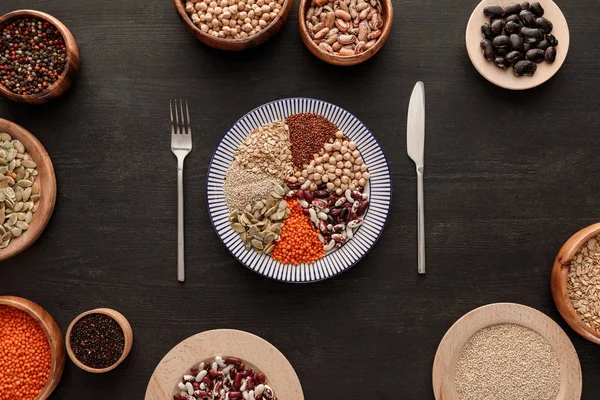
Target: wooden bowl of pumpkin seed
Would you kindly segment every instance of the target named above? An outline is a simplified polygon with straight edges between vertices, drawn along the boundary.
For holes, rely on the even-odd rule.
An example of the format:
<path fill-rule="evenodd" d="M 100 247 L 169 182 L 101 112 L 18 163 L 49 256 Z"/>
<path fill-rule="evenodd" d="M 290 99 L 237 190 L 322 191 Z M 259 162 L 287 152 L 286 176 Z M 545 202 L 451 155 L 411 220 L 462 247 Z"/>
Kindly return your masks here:
<path fill-rule="evenodd" d="M 50 158 L 44 147 L 35 136 L 22 127 L 8 120 L 0 119 L 0 262 L 20 253 L 33 244 L 39 237 L 49 222 L 54 209 L 56 198 L 56 181 L 54 169 Z"/>

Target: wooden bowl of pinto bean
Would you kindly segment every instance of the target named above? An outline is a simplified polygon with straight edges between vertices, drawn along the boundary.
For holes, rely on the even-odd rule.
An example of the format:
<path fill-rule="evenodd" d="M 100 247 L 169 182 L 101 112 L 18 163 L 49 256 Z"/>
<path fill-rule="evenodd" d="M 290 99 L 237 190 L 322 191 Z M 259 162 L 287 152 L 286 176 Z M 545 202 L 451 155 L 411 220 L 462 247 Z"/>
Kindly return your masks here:
<path fill-rule="evenodd" d="M 37 304 L 29 300 L 20 297 L 10 296 L 0 296 L 0 306 L 10 306 L 25 312 L 31 316 L 36 321 L 46 334 L 50 348 L 51 360 L 49 377 L 44 387 L 34 400 L 44 400 L 48 399 L 60 381 L 63 372 L 66 356 L 63 336 L 60 329 L 54 319 L 47 311 Z"/>
<path fill-rule="evenodd" d="M 298 19 L 300 35 L 304 43 L 311 53 L 320 59 L 330 64 L 342 66 L 357 65 L 369 59 L 381 50 L 390 34 L 393 22 L 393 9 L 392 0 L 300 0 Z"/>
<path fill-rule="evenodd" d="M 219 8 L 222 10 L 225 8 L 219 6 L 222 0 L 196 0 L 192 1 L 186 0 L 173 0 L 174 5 L 182 22 L 186 28 L 192 35 L 205 44 L 214 48 L 231 51 L 238 51 L 248 49 L 259 45 L 265 42 L 279 32 L 287 20 L 290 11 L 293 6 L 293 0 L 283 0 L 279 13 L 274 18 L 269 21 L 265 28 L 256 33 L 244 38 L 227 38 L 216 36 L 204 31 L 202 27 L 203 23 L 198 21 L 198 26 L 192 19 L 192 14 L 186 10 L 190 3 L 194 7 L 203 3 L 208 7 L 198 11 L 209 11 L 213 8 L 211 5 L 217 4 L 214 9 Z M 214 20 L 223 22 L 222 14 L 224 10 L 218 16 L 215 12 Z M 273 1 L 278 2 L 280 0 L 260 0 L 268 5 Z M 210 26 L 211 22 L 207 21 L 205 25 Z M 248 14 L 250 11 L 243 10 L 244 13 Z M 238 10 L 237 3 L 236 6 L 236 13 Z M 244 0 L 245 5 L 249 3 Z M 239 10 L 240 15 L 243 11 Z M 235 20 L 231 17 L 230 21 Z"/>
<path fill-rule="evenodd" d="M 39 93 L 29 94 L 19 94 L 7 88 L 4 84 L 0 84 L 0 94 L 13 101 L 31 104 L 41 104 L 57 98 L 61 96 L 69 89 L 78 70 L 80 61 L 78 47 L 74 37 L 70 31 L 61 21 L 49 14 L 43 12 L 32 10 L 17 10 L 4 15 L 0 17 L 0 27 L 2 29 L 18 19 L 27 18 L 41 20 L 48 23 L 57 29 L 64 41 L 64 47 L 66 51 L 66 58 L 63 71 L 58 79 L 45 88 Z M 19 56 L 15 53 L 15 57 Z"/>

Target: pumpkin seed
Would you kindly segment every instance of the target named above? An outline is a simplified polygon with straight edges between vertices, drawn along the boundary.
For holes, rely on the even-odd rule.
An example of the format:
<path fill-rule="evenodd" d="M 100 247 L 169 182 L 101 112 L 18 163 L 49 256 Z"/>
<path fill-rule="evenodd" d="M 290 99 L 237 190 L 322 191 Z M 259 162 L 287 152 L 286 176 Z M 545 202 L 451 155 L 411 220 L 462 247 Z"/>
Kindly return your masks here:
<path fill-rule="evenodd" d="M 280 196 L 283 197 L 285 194 L 285 192 L 282 186 L 278 184 L 277 183 L 274 187 L 274 192 Z"/>
<path fill-rule="evenodd" d="M 251 242 L 252 246 L 256 248 L 257 249 L 262 250 L 263 248 L 263 243 L 260 241 L 256 239 L 252 239 Z"/>
<path fill-rule="evenodd" d="M 9 217 L 7 223 L 8 226 L 14 226 L 16 224 L 17 220 L 17 215 L 15 213 L 11 213 Z"/>
<path fill-rule="evenodd" d="M 17 202 L 14 207 L 14 212 L 21 212 L 19 211 L 23 210 L 25 203 L 21 202 Z"/>
<path fill-rule="evenodd" d="M 18 185 L 22 187 L 31 187 L 33 184 L 34 183 L 28 180 L 23 180 L 25 179 L 18 181 Z"/>
<path fill-rule="evenodd" d="M 36 195 L 31 195 L 30 200 L 31 202 L 35 203 L 39 201 L 40 197 L 40 195 L 38 194 L 34 194 Z M 289 209 L 288 210 L 289 212 Z"/>
<path fill-rule="evenodd" d="M 11 141 L 12 139 L 12 137 L 7 133 L 0 133 L 0 141 Z"/>
<path fill-rule="evenodd" d="M 25 151 L 24 145 L 18 140 L 14 140 L 12 143 L 14 148 L 15 149 L 20 153 L 24 153 Z"/>
<path fill-rule="evenodd" d="M 235 231 L 239 233 L 241 232 L 245 232 L 245 228 L 242 224 L 238 223 L 233 223 L 231 225 L 234 230 Z"/>
<path fill-rule="evenodd" d="M 263 250 L 264 254 L 268 255 L 269 254 L 271 253 L 275 246 L 275 244 L 273 243 L 269 243 Z"/>
<path fill-rule="evenodd" d="M 25 223 L 26 221 L 29 225 L 30 224 L 33 216 L 33 211 L 29 210 L 31 211 L 28 211 L 25 218 Z"/>
<path fill-rule="evenodd" d="M 24 201 L 28 201 L 31 195 L 31 187 L 30 187 L 23 190 L 22 199 Z"/>
<path fill-rule="evenodd" d="M 7 247 L 10 243 L 10 239 L 6 239 L 8 240 L 3 241 L 1 245 L 0 243 L 0 249 L 3 249 Z"/>
<path fill-rule="evenodd" d="M 10 231 L 13 237 L 18 237 L 22 235 L 23 231 L 19 228 L 13 227 Z"/>
<path fill-rule="evenodd" d="M 36 168 L 37 166 L 37 165 L 34 161 L 30 160 L 22 160 L 21 163 L 22 166 L 26 168 Z"/>
<path fill-rule="evenodd" d="M 18 228 L 24 231 L 28 230 L 30 225 L 23 221 L 17 221 L 15 225 Z M 13 215 L 15 215 L 14 213 Z"/>

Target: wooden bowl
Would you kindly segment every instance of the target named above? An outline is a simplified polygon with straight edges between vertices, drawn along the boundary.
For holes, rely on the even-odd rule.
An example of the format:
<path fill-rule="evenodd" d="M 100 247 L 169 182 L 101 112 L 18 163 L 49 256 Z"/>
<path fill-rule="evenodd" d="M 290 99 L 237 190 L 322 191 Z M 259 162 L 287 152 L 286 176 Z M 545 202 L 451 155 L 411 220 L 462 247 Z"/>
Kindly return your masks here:
<path fill-rule="evenodd" d="M 41 393 L 34 400 L 43 400 L 48 399 L 60 380 L 63 372 L 65 361 L 65 348 L 62 334 L 57 324 L 50 314 L 40 306 L 33 302 L 23 298 L 11 296 L 0 296 L 0 305 L 4 305 L 14 307 L 27 313 L 32 316 L 37 323 L 42 327 L 47 336 L 51 352 L 51 365 L 49 377 L 47 382 Z"/>
<path fill-rule="evenodd" d="M 172 0 L 181 20 L 186 28 L 190 32 L 199 40 L 207 45 L 217 49 L 232 51 L 238 51 L 243 50 L 257 46 L 265 42 L 279 32 L 287 20 L 290 11 L 293 6 L 293 0 L 285 0 L 280 12 L 274 20 L 264 29 L 258 33 L 249 37 L 242 39 L 226 39 L 215 37 L 204 32 L 193 23 L 190 16 L 185 9 L 185 0 Z"/>
<path fill-rule="evenodd" d="M 570 39 L 568 24 L 560 8 L 551 0 L 538 0 L 545 10 L 544 17 L 549 19 L 553 24 L 552 34 L 556 36 L 559 43 L 556 48 L 557 54 L 555 62 L 551 64 L 544 62 L 540 63 L 534 75 L 518 77 L 514 75 L 512 68 L 503 69 L 496 66 L 494 62 L 485 60 L 480 47 L 480 43 L 483 38 L 480 27 L 491 19 L 483 14 L 483 9 L 488 5 L 504 5 L 521 1 L 513 0 L 483 0 L 474 10 L 467 24 L 465 39 L 468 55 L 478 72 L 487 80 L 500 87 L 512 90 L 523 90 L 532 88 L 542 84 L 556 74 L 565 61 L 569 49 Z"/>
<path fill-rule="evenodd" d="M 180 393 L 174 389 L 183 375 L 188 373 L 191 367 L 217 355 L 238 357 L 247 365 L 264 373 L 267 378 L 267 383 L 273 390 L 279 400 L 303 400 L 304 396 L 300 382 L 292 366 L 282 353 L 270 343 L 261 338 L 246 332 L 227 329 L 220 329 L 199 333 L 184 340 L 171 349 L 160 362 L 154 371 L 149 381 L 144 400 L 155 400 L 172 399 L 174 394 Z"/>
<path fill-rule="evenodd" d="M 482 329 L 495 325 L 506 324 L 516 324 L 530 329 L 541 335 L 551 346 L 556 354 L 560 370 L 560 387 L 556 400 L 580 400 L 582 388 L 582 374 L 579 360 L 576 351 L 565 332 L 549 317 L 537 310 L 523 305 L 511 303 L 497 303 L 483 306 L 469 312 L 459 319 L 447 332 L 440 343 L 435 356 L 433 367 L 432 380 L 435 400 L 460 400 L 455 384 L 455 370 L 463 347 L 474 334 Z"/>
<path fill-rule="evenodd" d="M 0 119 L 0 133 L 4 132 L 10 134 L 13 139 L 17 139 L 22 142 L 30 156 L 37 165 L 38 177 L 36 181 L 40 184 L 40 197 L 38 209 L 34 215 L 28 230 L 24 232 L 21 236 L 11 241 L 7 248 L 0 250 L 0 262 L 8 259 L 22 252 L 34 243 L 39 237 L 47 225 L 53 213 L 56 199 L 56 178 L 52 162 L 44 147 L 35 136 L 22 127 L 8 120 Z"/>
<path fill-rule="evenodd" d="M 579 317 L 571 302 L 567 286 L 568 273 L 571 260 L 588 240 L 596 235 L 600 234 L 600 223 L 596 223 L 581 230 L 572 236 L 563 246 L 560 250 L 554 262 L 551 277 L 551 286 L 553 298 L 556 306 L 564 320 L 568 323 L 571 328 L 588 340 L 600 345 L 600 333 L 585 324 Z"/>
<path fill-rule="evenodd" d="M 99 308 L 93 310 L 87 311 L 77 316 L 71 323 L 68 328 L 65 340 L 66 342 L 66 349 L 71 361 L 81 369 L 91 373 L 104 373 L 112 370 L 122 363 L 129 354 L 131 350 L 133 342 L 133 334 L 131 326 L 126 318 L 122 314 L 115 310 L 107 308 Z M 125 344 L 123 353 L 116 363 L 106 368 L 91 368 L 79 361 L 73 352 L 70 339 L 72 330 L 75 323 L 79 321 L 83 317 L 90 314 L 103 314 L 108 316 L 115 320 L 118 323 L 124 334 Z"/>
<path fill-rule="evenodd" d="M 46 13 L 33 10 L 17 10 L 4 15 L 0 17 L 0 28 L 14 19 L 28 17 L 41 19 L 47 21 L 56 27 L 64 38 L 67 50 L 67 58 L 65 68 L 60 78 L 45 91 L 41 93 L 33 95 L 20 95 L 12 92 L 2 85 L 0 85 L 0 94 L 14 101 L 31 104 L 41 104 L 57 98 L 64 94 L 71 85 L 74 78 L 79 68 L 79 51 L 75 39 L 69 29 L 61 22 L 56 18 Z"/>
<path fill-rule="evenodd" d="M 352 56 L 342 56 L 328 53 L 320 48 L 311 38 L 306 23 L 306 14 L 311 5 L 312 0 L 300 0 L 298 16 L 298 20 L 300 35 L 304 43 L 313 55 L 322 60 L 330 64 L 341 66 L 349 66 L 359 64 L 369 59 L 377 53 L 381 49 L 388 38 L 393 24 L 393 9 L 392 0 L 381 0 L 383 11 L 384 24 L 380 38 L 374 46 L 366 51 L 360 54 Z"/>

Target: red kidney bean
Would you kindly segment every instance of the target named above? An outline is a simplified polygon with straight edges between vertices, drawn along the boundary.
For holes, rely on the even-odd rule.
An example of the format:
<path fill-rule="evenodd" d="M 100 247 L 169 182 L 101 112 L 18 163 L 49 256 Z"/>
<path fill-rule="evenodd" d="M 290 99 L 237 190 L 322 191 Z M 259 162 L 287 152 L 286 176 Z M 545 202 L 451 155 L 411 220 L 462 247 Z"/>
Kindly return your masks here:
<path fill-rule="evenodd" d="M 199 389 L 200 383 L 198 382 L 193 382 L 192 384 L 194 389 Z"/>
<path fill-rule="evenodd" d="M 242 375 L 241 373 L 237 373 L 233 381 L 232 385 L 235 389 L 239 389 L 241 387 L 242 383 Z"/>
<path fill-rule="evenodd" d="M 245 369 L 245 364 L 242 362 L 241 362 L 238 368 L 238 371 L 242 371 L 242 373 Z"/>
<path fill-rule="evenodd" d="M 357 215 L 359 216 L 363 216 L 369 206 L 370 202 L 368 200 L 361 203 L 356 212 Z"/>
<path fill-rule="evenodd" d="M 334 216 L 334 217 L 340 214 L 342 210 L 341 208 L 334 208 L 330 210 L 329 215 Z"/>
<path fill-rule="evenodd" d="M 254 373 L 252 369 L 247 369 L 243 371 L 242 370 L 242 374 L 245 378 L 246 377 L 253 375 L 253 373 Z"/>
<path fill-rule="evenodd" d="M 254 379 L 250 376 L 246 378 L 246 388 L 249 392 L 249 390 L 253 390 L 255 386 L 253 380 Z"/>
<path fill-rule="evenodd" d="M 235 377 L 237 373 L 237 369 L 236 368 L 232 368 L 229 372 L 229 376 L 232 381 Z"/>
<path fill-rule="evenodd" d="M 359 190 L 355 190 L 351 192 L 351 196 L 356 200 L 362 200 L 363 198 L 361 192 L 357 191 Z"/>
<path fill-rule="evenodd" d="M 264 384 L 266 380 L 265 374 L 261 372 L 257 374 L 257 379 L 260 384 Z"/>
<path fill-rule="evenodd" d="M 217 372 L 211 369 L 208 372 L 210 378 L 213 379 L 217 378 Z"/>
<path fill-rule="evenodd" d="M 208 377 L 203 378 L 203 380 L 202 381 L 207 385 L 209 389 L 213 389 L 214 385 L 214 384 L 211 378 L 207 376 Z"/>
<path fill-rule="evenodd" d="M 322 209 L 324 209 L 328 207 L 328 203 L 323 200 L 319 199 L 314 199 L 312 202 L 313 205 Z"/>
<path fill-rule="evenodd" d="M 304 198 L 307 202 L 311 203 L 312 202 L 314 198 L 312 194 L 309 190 L 305 190 L 304 193 Z"/>
<path fill-rule="evenodd" d="M 333 207 L 338 199 L 338 197 L 334 195 L 331 195 L 328 199 L 327 203 L 327 207 L 329 208 Z"/>
<path fill-rule="evenodd" d="M 318 190 L 313 193 L 315 197 L 322 198 L 326 198 L 329 196 L 329 192 L 326 190 Z"/>
<path fill-rule="evenodd" d="M 346 220 L 348 216 L 349 212 L 348 213 L 348 208 L 343 208 L 340 214 L 339 215 L 340 221 L 346 222 Z"/>
<path fill-rule="evenodd" d="M 231 399 L 243 399 L 243 393 L 238 391 L 237 392 L 233 392 L 233 391 L 228 393 L 228 398 Z"/>
<path fill-rule="evenodd" d="M 287 185 L 289 189 L 298 189 L 301 185 L 300 183 L 296 182 L 295 183 L 287 182 L 286 185 Z M 227 359 L 224 359 L 225 363 L 226 363 L 230 364 L 227 361 Z M 236 364 L 234 363 L 232 362 L 232 364 Z M 229 357 L 232 358 L 234 357 Z"/>
<path fill-rule="evenodd" d="M 302 190 L 298 190 L 295 194 L 297 198 L 303 200 L 305 195 L 305 192 Z"/>
<path fill-rule="evenodd" d="M 199 371 L 200 370 L 196 367 L 192 367 L 190 371 L 191 371 L 191 374 L 195 376 L 198 375 Z"/>

